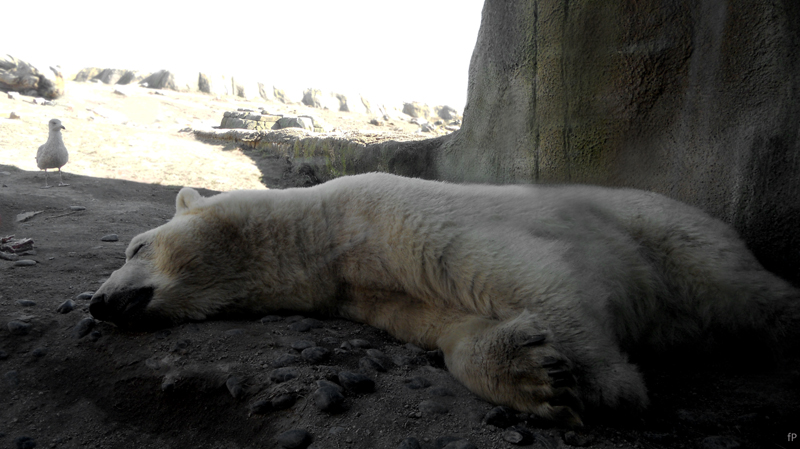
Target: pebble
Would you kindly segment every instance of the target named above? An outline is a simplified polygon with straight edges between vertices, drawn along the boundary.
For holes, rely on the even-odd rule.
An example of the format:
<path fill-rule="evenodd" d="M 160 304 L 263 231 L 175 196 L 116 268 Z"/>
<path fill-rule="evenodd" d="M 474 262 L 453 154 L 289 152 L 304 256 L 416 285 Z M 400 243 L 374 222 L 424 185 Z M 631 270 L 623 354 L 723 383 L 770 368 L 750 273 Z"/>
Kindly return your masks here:
<path fill-rule="evenodd" d="M 282 321 L 283 319 L 282 317 L 275 315 L 268 315 L 260 319 L 260 321 L 262 324 L 266 323 Z"/>
<path fill-rule="evenodd" d="M 238 328 L 233 328 L 235 329 L 231 329 L 224 331 L 224 335 L 227 336 L 236 336 L 243 335 L 244 333 L 244 329 Z"/>
<path fill-rule="evenodd" d="M 10 333 L 13 335 L 21 336 L 26 335 L 32 330 L 33 325 L 31 324 L 16 320 L 12 320 L 7 323 L 7 327 Z"/>
<path fill-rule="evenodd" d="M 117 234 L 109 234 L 104 236 L 99 240 L 106 242 L 116 242 L 120 239 L 119 238 Z"/>
<path fill-rule="evenodd" d="M 425 378 L 417 376 L 418 377 L 413 377 L 408 379 L 404 379 L 405 385 L 408 388 L 413 390 L 429 388 L 432 385 L 430 381 Z"/>
<path fill-rule="evenodd" d="M 590 446 L 594 441 L 594 436 L 590 435 L 581 434 L 574 431 L 569 431 L 564 434 L 563 438 L 565 443 L 575 447 L 583 447 Z"/>
<path fill-rule="evenodd" d="M 444 414 L 449 412 L 449 409 L 445 405 L 433 400 L 424 400 L 419 404 L 419 408 L 421 412 L 429 414 Z"/>
<path fill-rule="evenodd" d="M 15 439 L 14 442 L 16 449 L 32 449 L 36 447 L 37 443 L 31 438 L 26 436 L 22 436 Z"/>
<path fill-rule="evenodd" d="M 18 372 L 16 370 L 13 370 L 6 372 L 4 376 L 6 380 L 10 387 L 15 388 L 19 385 L 20 381 Z"/>
<path fill-rule="evenodd" d="M 270 411 L 271 407 L 271 402 L 266 399 L 260 399 L 250 403 L 248 407 L 251 414 L 264 414 Z"/>
<path fill-rule="evenodd" d="M 301 352 L 301 357 L 307 361 L 312 364 L 318 364 L 324 361 L 329 358 L 331 352 L 327 349 L 322 347 L 312 347 L 306 349 Z"/>
<path fill-rule="evenodd" d="M 413 353 L 415 354 L 420 355 L 426 352 L 425 350 L 412 343 L 406 343 L 405 346 L 408 349 Z"/>
<path fill-rule="evenodd" d="M 88 335 L 95 325 L 95 320 L 89 317 L 86 317 L 76 324 L 73 330 L 73 337 L 77 339 L 83 338 L 84 336 Z"/>
<path fill-rule="evenodd" d="M 95 342 L 101 338 L 102 337 L 102 333 L 98 330 L 94 329 L 96 330 L 92 330 L 89 335 L 89 340 L 93 342 Z"/>
<path fill-rule="evenodd" d="M 76 299 L 81 300 L 89 300 L 93 297 L 94 293 L 93 291 L 87 291 L 77 295 Z"/>
<path fill-rule="evenodd" d="M 300 321 L 288 325 L 287 328 L 290 330 L 297 332 L 307 332 L 311 330 L 311 326 L 306 323 L 302 322 L 304 321 Z"/>
<path fill-rule="evenodd" d="M 15 112 L 16 111 L 11 111 L 9 115 L 9 118 L 12 119 L 19 119 L 22 117 Z"/>
<path fill-rule="evenodd" d="M 381 361 L 375 358 L 371 357 L 364 357 L 359 360 L 359 366 L 361 370 L 366 371 L 386 372 L 388 370 Z"/>
<path fill-rule="evenodd" d="M 296 397 L 291 394 L 283 394 L 278 396 L 271 401 L 271 407 L 275 410 L 282 410 L 290 408 L 296 401 Z"/>
<path fill-rule="evenodd" d="M 529 445 L 533 443 L 535 439 L 534 434 L 526 428 L 519 426 L 515 426 L 506 430 L 502 435 L 503 440 L 516 445 Z M 565 440 L 566 443 L 566 437 Z"/>
<path fill-rule="evenodd" d="M 307 431 L 300 429 L 294 429 L 282 433 L 276 436 L 277 443 L 284 448 L 289 449 L 303 449 L 308 447 L 312 441 L 312 435 Z"/>
<path fill-rule="evenodd" d="M 270 374 L 270 379 L 275 383 L 282 383 L 287 381 L 298 377 L 299 373 L 297 369 L 293 367 L 284 367 L 273 370 Z"/>
<path fill-rule="evenodd" d="M 343 407 L 344 397 L 341 387 L 331 382 L 321 380 L 317 382 L 319 387 L 313 394 L 314 405 L 323 412 L 334 413 L 341 411 Z"/>
<path fill-rule="evenodd" d="M 396 448 L 399 449 L 422 449 L 420 443 L 417 439 L 413 437 L 409 437 L 402 441 L 398 447 Z"/>
<path fill-rule="evenodd" d="M 58 314 L 59 313 L 64 314 L 71 312 L 75 307 L 75 302 L 70 299 L 68 299 L 62 303 L 57 309 Z"/>
<path fill-rule="evenodd" d="M 514 410 L 505 406 L 496 406 L 487 412 L 483 420 L 485 424 L 494 426 L 505 429 L 517 423 L 518 419 Z"/>
<path fill-rule="evenodd" d="M 360 373 L 341 371 L 338 375 L 338 379 L 342 386 L 355 393 L 371 393 L 375 391 L 375 382 L 370 378 Z"/>
<path fill-rule="evenodd" d="M 272 367 L 279 368 L 294 365 L 300 362 L 301 358 L 294 354 L 287 354 L 281 356 L 274 360 L 271 364 Z"/>
<path fill-rule="evenodd" d="M 22 307 L 31 307 L 36 305 L 36 302 L 31 300 L 18 300 L 17 299 L 16 304 Z"/>
<path fill-rule="evenodd" d="M 232 376 L 227 379 L 226 384 L 227 389 L 234 399 L 238 399 L 244 394 L 244 390 L 242 386 L 242 379 L 237 376 Z"/>
<path fill-rule="evenodd" d="M 363 349 L 367 349 L 372 347 L 371 343 L 369 341 L 362 339 L 353 339 L 348 341 L 349 344 L 353 347 Z"/>
<path fill-rule="evenodd" d="M 14 261 L 14 266 L 31 266 L 36 265 L 37 262 L 33 260 L 27 259 L 22 259 L 15 262 Z"/>
<path fill-rule="evenodd" d="M 34 349 L 31 353 L 32 356 L 38 358 L 45 356 L 47 353 L 47 349 L 43 347 L 39 347 Z"/>
<path fill-rule="evenodd" d="M 300 351 L 313 347 L 317 346 L 316 345 L 313 341 L 305 340 L 296 340 L 291 343 L 290 347 L 295 350 Z"/>

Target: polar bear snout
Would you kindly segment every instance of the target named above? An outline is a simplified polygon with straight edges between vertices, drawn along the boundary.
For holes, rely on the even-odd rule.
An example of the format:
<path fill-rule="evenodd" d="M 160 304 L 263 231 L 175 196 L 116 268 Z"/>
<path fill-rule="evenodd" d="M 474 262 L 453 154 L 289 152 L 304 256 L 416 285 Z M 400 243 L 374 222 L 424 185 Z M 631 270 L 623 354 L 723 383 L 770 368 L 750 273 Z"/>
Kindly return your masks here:
<path fill-rule="evenodd" d="M 145 313 L 145 309 L 153 297 L 154 289 L 151 287 L 143 287 L 141 288 L 129 289 L 120 291 L 118 290 L 107 294 L 101 290 L 95 293 L 90 304 L 90 312 L 94 318 L 104 321 L 108 321 L 120 326 L 130 327 L 144 324 L 142 319 Z"/>

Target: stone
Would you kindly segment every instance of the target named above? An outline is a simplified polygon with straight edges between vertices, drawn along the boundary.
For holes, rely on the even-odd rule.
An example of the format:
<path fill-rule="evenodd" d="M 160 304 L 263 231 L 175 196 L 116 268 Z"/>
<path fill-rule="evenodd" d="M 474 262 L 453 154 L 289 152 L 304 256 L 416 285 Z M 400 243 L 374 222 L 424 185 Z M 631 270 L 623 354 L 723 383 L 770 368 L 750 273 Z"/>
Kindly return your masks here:
<path fill-rule="evenodd" d="M 276 440 L 281 447 L 288 449 L 303 449 L 308 447 L 312 441 L 312 437 L 310 433 L 301 429 L 294 429 L 282 433 L 276 436 Z"/>
<path fill-rule="evenodd" d="M 85 336 L 93 329 L 96 323 L 93 318 L 87 317 L 77 323 L 73 329 L 73 337 L 77 339 L 83 338 Z"/>
<path fill-rule="evenodd" d="M 62 73 L 58 67 L 49 67 L 49 71 L 41 70 L 33 65 L 8 55 L 0 56 L 0 90 L 21 92 L 26 95 L 38 96 L 50 100 L 61 97 L 64 93 L 64 81 Z"/>
<path fill-rule="evenodd" d="M 406 115 L 417 118 L 423 118 L 428 119 L 430 116 L 430 108 L 426 104 L 415 102 L 404 103 L 402 111 Z"/>
<path fill-rule="evenodd" d="M 529 445 L 533 443 L 535 439 L 534 434 L 526 428 L 519 426 L 515 426 L 510 428 L 503 432 L 502 439 L 512 444 L 523 446 Z"/>
<path fill-rule="evenodd" d="M 375 381 L 363 374 L 344 371 L 338 373 L 338 378 L 342 386 L 355 393 L 371 393 L 375 391 Z"/>
<path fill-rule="evenodd" d="M 199 90 L 199 73 L 183 72 L 176 72 L 168 70 L 160 70 L 149 75 L 142 80 L 140 84 L 146 84 L 146 87 L 153 89 L 165 89 L 182 92 L 190 92 Z"/>
<path fill-rule="evenodd" d="M 433 108 L 434 114 L 442 119 L 447 120 L 452 120 L 457 118 L 458 114 L 457 110 L 449 106 L 443 105 L 441 106 L 436 106 Z"/>
<path fill-rule="evenodd" d="M 330 352 L 328 349 L 321 347 L 313 347 L 305 349 L 301 352 L 301 357 L 307 361 L 312 364 L 318 364 L 326 360 L 330 357 Z"/>
<path fill-rule="evenodd" d="M 274 124 L 271 129 L 298 128 L 305 129 L 309 131 L 314 131 L 313 121 L 306 118 L 300 117 L 280 117 Z"/>
<path fill-rule="evenodd" d="M 7 323 L 7 328 L 9 332 L 13 335 L 20 336 L 27 335 L 32 330 L 33 326 L 32 324 L 24 322 L 17 320 L 12 320 Z"/>
<path fill-rule="evenodd" d="M 292 367 L 283 367 L 273 370 L 270 374 L 270 380 L 275 383 L 282 383 L 290 380 L 295 378 L 299 376 L 299 372 L 296 368 Z"/>
<path fill-rule="evenodd" d="M 9 119 L 21 119 L 21 118 L 16 112 L 12 111 L 9 114 Z"/>
<path fill-rule="evenodd" d="M 498 406 L 493 408 L 485 415 L 483 420 L 485 424 L 495 426 L 501 428 L 507 428 L 517 423 L 519 419 L 514 410 L 505 406 Z"/>
<path fill-rule="evenodd" d="M 345 399 L 341 389 L 342 388 L 337 385 L 330 383 L 321 385 L 314 393 L 312 397 L 315 405 L 320 411 L 331 413 L 336 413 L 342 411 L 344 400 Z"/>
<path fill-rule="evenodd" d="M 104 236 L 99 240 L 106 242 L 115 242 L 119 240 L 118 235 L 116 234 L 109 234 Z"/>
<path fill-rule="evenodd" d="M 397 449 L 422 449 L 422 447 L 417 439 L 413 437 L 409 437 L 402 441 L 397 447 Z"/>
<path fill-rule="evenodd" d="M 303 94 L 302 103 L 310 107 L 326 109 L 333 111 L 338 111 L 342 110 L 340 101 L 336 94 L 332 94 L 324 92 L 319 89 L 309 88 L 304 91 Z"/>

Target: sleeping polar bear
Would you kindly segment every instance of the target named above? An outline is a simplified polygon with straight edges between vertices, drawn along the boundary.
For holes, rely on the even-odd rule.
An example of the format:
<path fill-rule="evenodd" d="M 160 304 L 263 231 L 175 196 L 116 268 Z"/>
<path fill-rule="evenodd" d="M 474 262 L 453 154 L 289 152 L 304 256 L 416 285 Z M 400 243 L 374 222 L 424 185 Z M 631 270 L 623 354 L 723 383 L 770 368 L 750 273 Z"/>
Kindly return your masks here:
<path fill-rule="evenodd" d="M 580 424 L 583 407 L 637 410 L 648 404 L 643 376 L 626 355 L 646 354 L 683 344 L 740 334 L 767 344 L 781 339 L 798 318 L 798 293 L 787 283 L 765 271 L 728 226 L 689 206 L 650 192 L 582 186 L 508 186 L 458 185 L 404 178 L 386 174 L 368 174 L 337 179 L 308 189 L 229 192 L 205 199 L 188 187 L 177 195 L 175 216 L 169 223 L 134 237 L 126 251 L 126 263 L 103 284 L 91 300 L 91 315 L 124 327 L 151 327 L 230 314 L 260 315 L 274 310 L 313 311 L 347 318 L 383 329 L 402 340 L 443 351 L 448 370 L 472 391 L 492 402 L 566 423 Z"/>

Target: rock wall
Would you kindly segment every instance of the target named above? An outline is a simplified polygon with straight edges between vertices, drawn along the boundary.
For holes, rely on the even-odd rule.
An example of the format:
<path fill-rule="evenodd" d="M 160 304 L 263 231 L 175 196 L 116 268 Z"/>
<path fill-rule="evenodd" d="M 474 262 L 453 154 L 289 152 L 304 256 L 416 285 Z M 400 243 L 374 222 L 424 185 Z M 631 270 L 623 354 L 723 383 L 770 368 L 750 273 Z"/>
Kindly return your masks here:
<path fill-rule="evenodd" d="M 436 156 L 436 177 L 450 181 L 504 183 L 551 183 L 572 182 L 634 187 L 659 192 L 695 205 L 734 225 L 766 267 L 800 284 L 800 26 L 800 2 L 788 0 L 767 3 L 738 0 L 665 1 L 659 0 L 600 2 L 585 0 L 487 0 L 470 69 L 468 98 L 462 129 L 440 147 Z"/>

